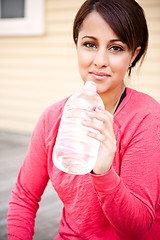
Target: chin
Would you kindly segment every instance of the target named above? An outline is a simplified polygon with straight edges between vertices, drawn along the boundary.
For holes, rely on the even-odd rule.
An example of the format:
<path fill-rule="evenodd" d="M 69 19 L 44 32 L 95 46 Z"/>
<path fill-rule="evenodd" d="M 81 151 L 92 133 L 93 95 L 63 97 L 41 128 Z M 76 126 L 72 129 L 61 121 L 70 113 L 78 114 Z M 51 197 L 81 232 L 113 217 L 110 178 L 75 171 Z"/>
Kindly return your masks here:
<path fill-rule="evenodd" d="M 103 94 L 109 91 L 109 90 L 110 89 L 105 86 L 104 85 L 100 86 L 97 84 L 97 93 L 99 94 Z"/>

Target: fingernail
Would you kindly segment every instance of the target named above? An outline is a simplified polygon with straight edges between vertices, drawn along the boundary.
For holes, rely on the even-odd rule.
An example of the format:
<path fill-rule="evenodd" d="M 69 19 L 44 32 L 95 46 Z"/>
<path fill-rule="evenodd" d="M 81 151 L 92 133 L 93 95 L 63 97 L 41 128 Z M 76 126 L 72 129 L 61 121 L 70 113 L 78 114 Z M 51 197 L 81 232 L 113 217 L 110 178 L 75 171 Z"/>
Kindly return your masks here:
<path fill-rule="evenodd" d="M 87 110 L 87 112 L 92 112 L 93 111 L 91 107 L 90 106 Z"/>

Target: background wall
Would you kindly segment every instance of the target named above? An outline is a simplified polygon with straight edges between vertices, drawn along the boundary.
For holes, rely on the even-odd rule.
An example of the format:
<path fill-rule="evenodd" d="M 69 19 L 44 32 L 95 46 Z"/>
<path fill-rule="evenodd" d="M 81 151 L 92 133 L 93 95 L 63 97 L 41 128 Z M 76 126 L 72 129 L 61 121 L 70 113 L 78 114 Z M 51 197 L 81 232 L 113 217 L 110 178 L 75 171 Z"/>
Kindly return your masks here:
<path fill-rule="evenodd" d="M 0 129 L 21 132 L 31 132 L 33 129 L 40 115 L 45 108 L 54 103 L 78 90 L 82 83 L 78 71 L 75 47 L 72 38 L 72 23 L 79 6 L 85 1 L 81 0 L 77 1 L 73 0 L 46 0 L 45 5 L 45 20 L 46 30 L 44 35 L 39 37 L 1 37 L 0 40 Z M 128 86 L 135 88 L 150 94 L 160 102 L 160 13 L 160 0 L 137 0 L 144 8 L 148 22 L 150 34 L 149 51 L 141 69 L 137 74 L 134 70 L 132 78 L 127 80 Z"/>
<path fill-rule="evenodd" d="M 148 52 L 142 66 L 141 67 L 137 73 L 135 73 L 136 69 L 135 69 L 134 73 L 130 82 L 131 87 L 138 89 L 149 94 L 155 98 L 156 100 L 160 102 L 160 0 L 138 0 L 138 3 L 140 3 L 144 9 L 145 11 L 148 24 L 150 37 L 149 38 L 149 45 Z"/>

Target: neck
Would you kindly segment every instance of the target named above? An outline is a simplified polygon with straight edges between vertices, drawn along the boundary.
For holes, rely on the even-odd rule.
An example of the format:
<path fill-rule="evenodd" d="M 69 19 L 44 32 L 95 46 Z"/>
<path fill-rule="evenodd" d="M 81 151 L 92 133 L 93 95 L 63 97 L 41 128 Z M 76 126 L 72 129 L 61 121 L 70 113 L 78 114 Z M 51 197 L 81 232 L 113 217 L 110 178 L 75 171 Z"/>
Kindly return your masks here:
<path fill-rule="evenodd" d="M 117 107 L 120 100 L 122 94 L 125 89 L 125 85 L 124 84 L 120 87 L 119 87 L 116 89 L 108 91 L 107 93 L 101 94 L 100 95 L 104 104 L 106 110 L 110 112 L 111 114 L 115 114 L 114 113 Z"/>

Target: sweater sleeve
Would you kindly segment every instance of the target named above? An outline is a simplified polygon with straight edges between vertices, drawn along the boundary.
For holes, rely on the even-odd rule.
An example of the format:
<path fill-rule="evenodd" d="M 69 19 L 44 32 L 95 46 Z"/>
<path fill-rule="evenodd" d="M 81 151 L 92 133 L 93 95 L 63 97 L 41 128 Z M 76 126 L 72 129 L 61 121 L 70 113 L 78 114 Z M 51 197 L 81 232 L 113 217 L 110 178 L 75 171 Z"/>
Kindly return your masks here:
<path fill-rule="evenodd" d="M 37 210 L 39 206 L 38 202 L 40 201 L 41 197 L 49 179 L 47 169 L 47 155 L 45 150 L 44 133 L 44 129 L 45 125 L 44 120 L 44 113 L 40 119 L 32 135 L 31 140 L 26 157 L 25 156 L 24 162 L 20 169 L 15 188 L 12 192 L 12 194 L 9 206 L 8 215 L 8 240 L 21 240 L 19 239 L 27 240 L 31 240 L 34 233 L 34 222 Z"/>
<path fill-rule="evenodd" d="M 141 239 L 150 229 L 154 220 L 156 208 L 157 206 L 159 193 L 158 193 L 160 178 L 160 149 L 159 126 L 153 117 L 149 115 L 140 123 L 130 141 L 124 150 L 121 161 L 120 172 L 120 176 L 117 174 L 112 166 L 109 172 L 104 175 L 91 175 L 92 180 L 102 208 L 108 220 L 118 233 L 123 239 Z"/>

